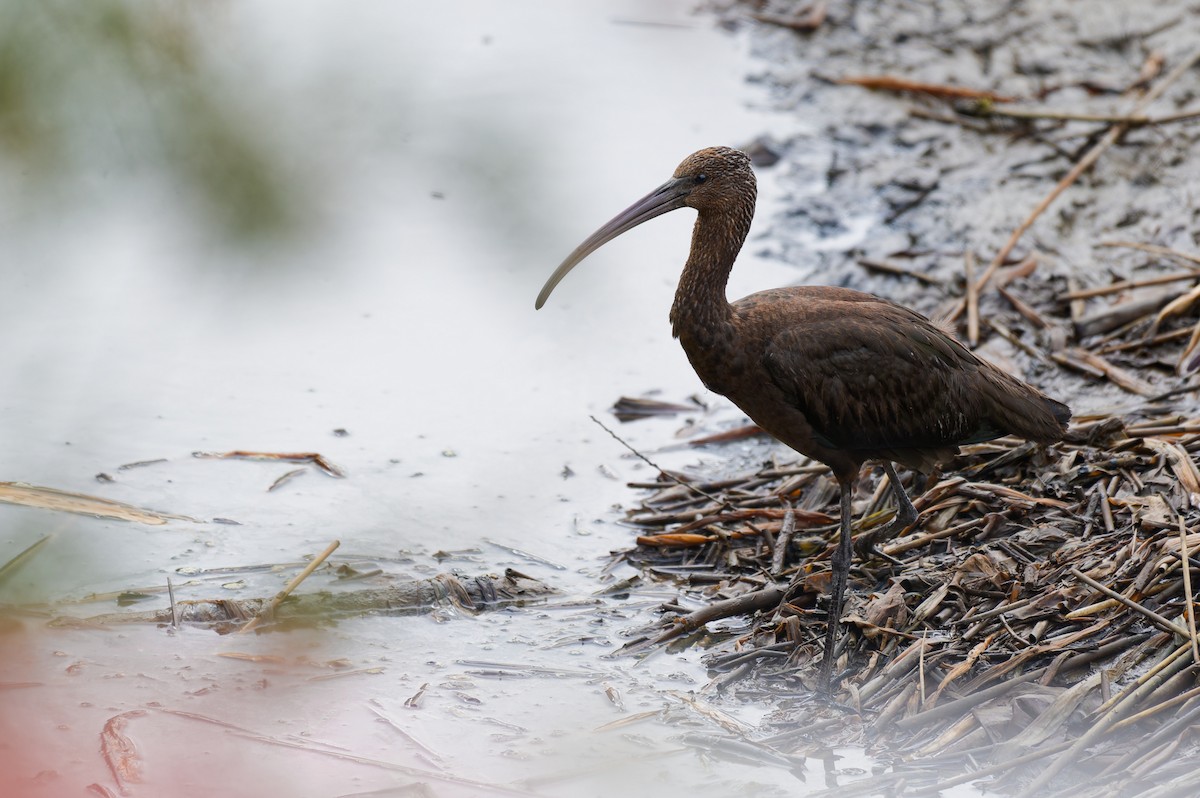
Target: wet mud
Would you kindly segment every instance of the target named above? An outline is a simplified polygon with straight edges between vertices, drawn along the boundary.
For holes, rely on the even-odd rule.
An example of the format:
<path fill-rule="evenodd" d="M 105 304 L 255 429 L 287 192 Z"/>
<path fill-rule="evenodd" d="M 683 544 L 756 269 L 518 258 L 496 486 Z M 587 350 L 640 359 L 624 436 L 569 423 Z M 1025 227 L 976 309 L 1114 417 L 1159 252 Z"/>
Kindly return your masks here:
<path fill-rule="evenodd" d="M 1137 11 L 1121 2 L 1090 3 L 1085 14 L 1073 3 L 933 3 L 912 4 L 855 3 L 830 9 L 823 26 L 809 35 L 762 23 L 729 22 L 752 40 L 765 66 L 755 80 L 763 84 L 779 109 L 820 126 L 817 133 L 773 142 L 780 159 L 771 178 L 793 187 L 781 213 L 759 232 L 759 247 L 802 269 L 799 281 L 847 285 L 903 302 L 937 319 L 962 301 L 966 253 L 976 260 L 976 277 L 1075 165 L 1113 127 L 1109 124 L 1052 118 L 1057 114 L 1119 117 L 1131 112 L 1149 89 L 1195 53 L 1200 24 L 1186 3 L 1163 3 Z M 1006 265 L 1034 257 L 1037 269 L 1010 291 L 1030 304 L 1058 308 L 1066 291 L 1194 268 L 1186 260 L 1107 244 L 1128 240 L 1194 254 L 1200 239 L 1195 188 L 1200 176 L 1199 123 L 1186 121 L 1130 128 L 1040 214 L 1004 259 Z M 981 337 L 983 353 L 1013 361 L 1027 377 L 1080 410 L 1122 401 L 1122 394 L 1099 382 L 1075 379 L 1061 369 L 1046 369 L 995 331 Z M 862 76 L 889 77 L 997 94 L 1013 102 L 941 97 L 921 92 L 873 90 L 837 81 Z M 1196 108 L 1196 69 L 1190 69 L 1138 116 L 1167 118 Z M 1045 328 L 1018 321 L 1008 328 L 1039 349 L 1058 349 L 1081 338 L 1065 322 Z M 994 291 L 982 291 L 978 302 L 983 319 L 1013 320 L 1015 303 Z M 1145 377 L 1168 390 L 1178 382 L 1163 368 L 1177 351 L 1161 348 Z M 1071 308 L 1071 321 L 1131 297 L 1136 291 L 1101 297 Z M 932 279 L 894 276 L 861 264 L 874 258 Z M 1010 110 L 1040 112 L 1051 118 L 1001 117 Z M 852 246 L 827 246 L 851 230 L 857 234 Z M 720 12 L 735 21 L 746 6 L 738 4 Z"/>

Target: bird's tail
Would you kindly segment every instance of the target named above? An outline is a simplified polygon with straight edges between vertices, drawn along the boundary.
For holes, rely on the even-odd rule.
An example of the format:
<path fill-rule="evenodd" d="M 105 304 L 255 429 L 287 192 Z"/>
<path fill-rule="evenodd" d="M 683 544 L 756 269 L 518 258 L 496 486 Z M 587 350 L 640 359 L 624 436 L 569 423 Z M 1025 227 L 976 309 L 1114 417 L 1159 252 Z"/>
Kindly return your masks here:
<path fill-rule="evenodd" d="M 993 401 L 1003 416 L 1004 425 L 1015 434 L 1037 443 L 1052 443 L 1063 439 L 1071 416 L 1071 410 L 1067 405 L 1047 396 L 1037 389 L 1003 372 L 993 372 Z"/>

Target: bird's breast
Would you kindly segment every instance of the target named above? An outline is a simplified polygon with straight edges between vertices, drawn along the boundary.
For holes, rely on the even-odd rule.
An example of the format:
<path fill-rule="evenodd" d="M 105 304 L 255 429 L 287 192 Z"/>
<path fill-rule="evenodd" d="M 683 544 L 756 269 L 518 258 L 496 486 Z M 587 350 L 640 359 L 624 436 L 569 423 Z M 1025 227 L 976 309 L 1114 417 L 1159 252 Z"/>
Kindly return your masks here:
<path fill-rule="evenodd" d="M 695 372 L 708 389 L 723 396 L 730 396 L 746 378 L 751 354 L 740 342 L 735 327 L 727 322 L 676 331 L 680 342 Z"/>

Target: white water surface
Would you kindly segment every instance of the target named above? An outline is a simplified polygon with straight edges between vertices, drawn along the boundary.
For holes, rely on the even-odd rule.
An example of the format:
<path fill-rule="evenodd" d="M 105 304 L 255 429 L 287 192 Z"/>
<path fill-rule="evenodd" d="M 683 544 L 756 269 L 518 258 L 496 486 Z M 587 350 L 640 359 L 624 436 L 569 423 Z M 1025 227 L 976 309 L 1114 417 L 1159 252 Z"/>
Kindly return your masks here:
<path fill-rule="evenodd" d="M 122 717 L 144 769 L 129 795 L 411 795 L 423 783 L 432 795 L 659 796 L 796 795 L 827 786 L 823 763 L 809 764 L 806 783 L 784 768 L 701 757 L 679 735 L 726 733 L 669 693 L 689 694 L 708 682 L 697 652 L 656 654 L 644 661 L 606 657 L 673 592 L 594 600 L 609 553 L 632 543 L 618 511 L 638 498 L 624 483 L 653 474 L 593 423 L 622 394 L 727 404 L 703 391 L 670 333 L 666 317 L 693 220 L 685 211 L 662 218 L 608 246 L 570 274 L 539 313 L 532 303 L 543 281 L 579 240 L 667 176 L 687 153 L 714 144 L 743 145 L 763 132 L 803 133 L 806 121 L 772 115 L 746 77 L 755 70 L 745 41 L 684 2 L 377 2 L 265 2 L 205 7 L 203 25 L 211 57 L 282 159 L 294 166 L 307 215 L 304 231 L 273 245 L 242 248 L 211 233 L 152 147 L 128 136 L 119 104 L 94 132 L 100 154 L 48 197 L 4 196 L 0 371 L 0 478 L 87 493 L 198 519 L 149 526 L 0 505 L 0 561 L 49 533 L 50 543 L 0 587 L 0 601 L 34 604 L 175 582 L 178 599 L 272 595 L 296 572 L 296 565 L 241 574 L 231 569 L 261 563 L 297 563 L 339 538 L 341 559 L 374 563 L 398 579 L 519 569 L 561 589 L 556 609 L 345 620 L 330 628 L 256 636 L 139 627 L 48 631 L 37 613 L 12 622 L 1 667 L 0 716 L 9 755 L 7 795 L 78 795 L 89 784 L 115 785 L 96 743 L 105 724 Z M 335 480 L 310 469 L 273 492 L 266 488 L 296 465 L 193 458 L 193 451 L 320 452 L 348 473 Z M 795 279 L 790 267 L 755 256 L 754 232 L 729 289 L 734 296 Z M 685 418 L 621 426 L 620 435 L 647 452 L 668 446 Z M 766 709 L 733 703 L 720 708 L 752 730 Z M 702 454 L 666 450 L 655 455 L 671 468 L 695 465 Z M 82 616 L 118 610 L 111 600 L 56 610 Z M 768 208 L 777 194 L 770 170 L 760 172 L 760 192 Z M 301 590 L 326 588 L 331 576 L 319 572 Z M 165 606 L 160 593 L 135 608 Z M 619 729 L 605 725 L 650 712 Z"/>

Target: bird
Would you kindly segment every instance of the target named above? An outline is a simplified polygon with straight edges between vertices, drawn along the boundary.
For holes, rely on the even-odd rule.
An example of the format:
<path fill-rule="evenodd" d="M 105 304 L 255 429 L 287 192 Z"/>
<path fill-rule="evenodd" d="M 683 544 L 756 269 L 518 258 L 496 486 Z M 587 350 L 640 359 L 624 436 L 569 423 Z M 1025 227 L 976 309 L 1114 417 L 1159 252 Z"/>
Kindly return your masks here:
<path fill-rule="evenodd" d="M 802 285 L 764 290 L 730 303 L 726 295 L 729 274 L 750 230 L 758 188 L 749 156 L 730 147 L 709 147 L 687 156 L 668 180 L 598 229 L 565 258 L 545 283 L 534 305 L 539 310 L 565 275 L 599 247 L 644 222 L 676 209 L 691 208 L 697 212 L 690 247 L 669 315 L 671 326 L 698 377 L 709 390 L 726 397 L 763 430 L 794 450 L 830 468 L 840 490 L 840 537 L 831 555 L 830 603 L 819 681 L 820 689 L 828 694 L 849 569 L 854 554 L 878 553 L 877 544 L 916 524 L 918 514 L 901 483 L 894 463 L 925 473 L 958 454 L 959 447 L 1013 434 L 1046 445 L 1064 438 L 1071 408 L 980 358 L 924 315 L 874 295 L 843 287 Z M 882 463 L 899 506 L 888 527 L 852 539 L 851 496 L 864 463 Z"/>

